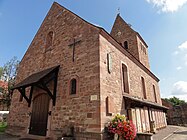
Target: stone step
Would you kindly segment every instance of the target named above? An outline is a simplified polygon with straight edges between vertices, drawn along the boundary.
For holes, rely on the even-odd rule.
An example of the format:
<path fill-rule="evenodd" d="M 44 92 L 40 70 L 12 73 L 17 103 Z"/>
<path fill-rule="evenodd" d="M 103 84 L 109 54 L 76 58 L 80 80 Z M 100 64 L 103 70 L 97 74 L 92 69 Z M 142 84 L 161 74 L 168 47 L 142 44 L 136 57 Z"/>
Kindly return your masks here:
<path fill-rule="evenodd" d="M 19 127 L 15 126 L 17 127 L 12 126 L 10 127 L 9 125 L 8 127 L 5 131 L 5 133 L 6 133 L 10 135 L 17 136 L 21 136 L 21 135 L 25 129 L 24 127 Z"/>
<path fill-rule="evenodd" d="M 24 135 L 23 134 L 19 140 L 54 140 L 49 137 L 44 136 L 40 136 L 28 134 Z"/>

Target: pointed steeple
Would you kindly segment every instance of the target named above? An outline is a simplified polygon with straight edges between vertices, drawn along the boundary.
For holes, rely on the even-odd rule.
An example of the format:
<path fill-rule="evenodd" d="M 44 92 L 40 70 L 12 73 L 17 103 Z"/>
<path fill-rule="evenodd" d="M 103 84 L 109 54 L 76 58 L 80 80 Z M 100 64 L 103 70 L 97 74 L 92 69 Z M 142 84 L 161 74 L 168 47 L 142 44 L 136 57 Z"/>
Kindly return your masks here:
<path fill-rule="evenodd" d="M 128 51 L 132 54 L 138 59 L 139 59 L 139 56 L 137 47 L 134 46 L 137 44 L 136 32 L 123 20 L 119 14 L 117 14 L 114 24 L 112 28 L 111 33 L 110 33 L 113 38 L 124 47 L 125 41 L 128 46 Z"/>
<path fill-rule="evenodd" d="M 121 44 L 121 46 L 134 56 L 134 57 L 147 67 L 149 70 L 149 63 L 147 51 L 147 45 L 139 34 L 131 28 L 131 25 L 126 23 L 123 19 L 118 13 L 115 20 L 115 21 L 110 34 L 117 42 Z M 145 47 L 142 47 L 143 46 Z"/>

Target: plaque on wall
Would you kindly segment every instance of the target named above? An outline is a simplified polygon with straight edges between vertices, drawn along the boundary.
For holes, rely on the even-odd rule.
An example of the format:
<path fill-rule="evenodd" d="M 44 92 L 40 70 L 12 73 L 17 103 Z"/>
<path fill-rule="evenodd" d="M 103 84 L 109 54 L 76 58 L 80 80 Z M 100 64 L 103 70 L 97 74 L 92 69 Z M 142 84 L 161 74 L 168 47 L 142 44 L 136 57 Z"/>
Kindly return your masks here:
<path fill-rule="evenodd" d="M 97 95 L 91 95 L 90 100 L 93 101 L 97 100 Z"/>

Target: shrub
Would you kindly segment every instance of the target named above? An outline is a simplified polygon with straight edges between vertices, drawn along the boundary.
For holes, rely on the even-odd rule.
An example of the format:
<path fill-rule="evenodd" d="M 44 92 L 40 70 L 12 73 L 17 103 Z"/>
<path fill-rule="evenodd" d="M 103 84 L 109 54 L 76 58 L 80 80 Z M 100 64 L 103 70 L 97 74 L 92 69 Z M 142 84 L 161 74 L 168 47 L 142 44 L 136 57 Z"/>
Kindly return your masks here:
<path fill-rule="evenodd" d="M 5 122 L 0 122 L 0 132 L 4 132 L 7 126 L 7 123 Z"/>

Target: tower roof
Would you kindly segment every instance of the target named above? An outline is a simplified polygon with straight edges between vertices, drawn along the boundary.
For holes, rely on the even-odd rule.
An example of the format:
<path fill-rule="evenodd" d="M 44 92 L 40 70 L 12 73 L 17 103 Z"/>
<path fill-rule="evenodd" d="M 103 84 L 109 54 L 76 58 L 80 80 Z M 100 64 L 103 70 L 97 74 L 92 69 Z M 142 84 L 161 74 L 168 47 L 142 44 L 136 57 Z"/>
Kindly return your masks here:
<path fill-rule="evenodd" d="M 127 28 L 131 30 L 131 32 L 135 33 L 145 45 L 148 49 L 148 46 L 144 40 L 139 33 L 132 28 L 130 24 L 126 23 L 126 21 L 121 17 L 119 13 L 117 15 L 114 23 L 110 34 L 112 33 L 115 26 L 123 30 L 127 29 Z"/>

